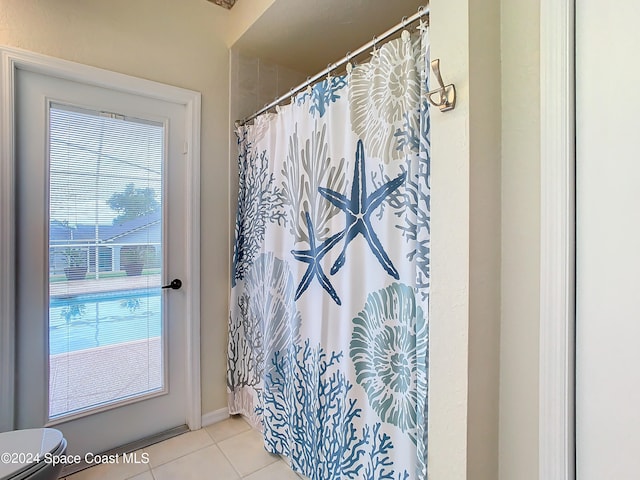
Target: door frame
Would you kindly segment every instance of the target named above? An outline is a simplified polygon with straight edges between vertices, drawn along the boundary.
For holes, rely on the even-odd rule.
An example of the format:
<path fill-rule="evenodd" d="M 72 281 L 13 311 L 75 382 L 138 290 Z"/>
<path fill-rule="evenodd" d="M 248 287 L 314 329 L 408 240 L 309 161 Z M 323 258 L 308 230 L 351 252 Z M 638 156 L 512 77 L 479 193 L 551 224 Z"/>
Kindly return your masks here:
<path fill-rule="evenodd" d="M 16 363 L 15 358 L 16 325 L 15 320 L 15 245 L 18 240 L 14 237 L 15 227 L 15 72 L 21 69 L 122 92 L 183 105 L 186 109 L 186 119 L 185 130 L 187 141 L 185 152 L 187 183 L 187 230 L 185 234 L 187 250 L 186 281 L 188 285 L 186 307 L 186 331 L 187 409 L 185 422 L 192 431 L 201 428 L 200 333 L 200 148 L 201 94 L 197 92 L 19 49 L 0 46 L 0 117 L 0 369 L 0 432 L 14 429 Z"/>
<path fill-rule="evenodd" d="M 575 480 L 575 216 L 575 54 L 575 0 L 541 0 L 540 9 L 540 129 L 541 172 L 540 245 L 540 314 L 539 363 L 539 480 Z"/>

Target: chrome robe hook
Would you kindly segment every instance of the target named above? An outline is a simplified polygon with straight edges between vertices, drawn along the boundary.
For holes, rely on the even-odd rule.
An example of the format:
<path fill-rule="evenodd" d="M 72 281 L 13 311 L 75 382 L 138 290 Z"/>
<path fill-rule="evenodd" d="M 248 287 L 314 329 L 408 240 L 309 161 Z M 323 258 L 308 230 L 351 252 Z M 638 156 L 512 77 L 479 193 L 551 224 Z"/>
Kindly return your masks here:
<path fill-rule="evenodd" d="M 440 111 L 444 112 L 455 108 L 456 98 L 455 84 L 444 85 L 440 71 L 440 59 L 436 59 L 431 62 L 431 67 L 435 77 L 440 87 L 440 88 L 428 92 L 428 100 L 433 105 L 440 108 Z M 434 99 L 438 94 L 439 98 Z"/>

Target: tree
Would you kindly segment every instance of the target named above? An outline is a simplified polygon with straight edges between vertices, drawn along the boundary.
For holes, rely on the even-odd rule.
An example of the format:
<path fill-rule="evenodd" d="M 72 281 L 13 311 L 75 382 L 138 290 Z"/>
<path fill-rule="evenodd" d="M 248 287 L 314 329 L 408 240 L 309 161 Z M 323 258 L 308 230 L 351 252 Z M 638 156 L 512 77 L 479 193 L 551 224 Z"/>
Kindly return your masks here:
<path fill-rule="evenodd" d="M 114 225 L 123 223 L 138 217 L 157 211 L 161 206 L 155 198 L 155 192 L 153 188 L 135 188 L 134 183 L 129 183 L 122 192 L 112 194 L 107 203 L 112 209 L 120 214 L 112 221 Z"/>

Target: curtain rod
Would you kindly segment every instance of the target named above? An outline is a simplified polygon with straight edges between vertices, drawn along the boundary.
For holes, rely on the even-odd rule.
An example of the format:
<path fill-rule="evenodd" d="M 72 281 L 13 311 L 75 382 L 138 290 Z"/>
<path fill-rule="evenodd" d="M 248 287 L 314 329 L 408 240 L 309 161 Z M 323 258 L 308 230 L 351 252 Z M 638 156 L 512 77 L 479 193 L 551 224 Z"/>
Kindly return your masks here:
<path fill-rule="evenodd" d="M 408 18 L 404 17 L 402 21 L 379 36 L 376 36 L 370 41 L 352 53 L 350 52 L 344 57 L 336 62 L 331 64 L 326 68 L 312 77 L 307 78 L 305 82 L 292 89 L 287 93 L 277 98 L 272 102 L 248 117 L 240 121 L 236 121 L 236 126 L 241 126 L 246 124 L 260 115 L 301 91 L 321 78 L 342 65 L 347 63 L 352 59 L 368 50 L 372 47 L 385 40 L 392 35 L 424 16 L 429 17 L 429 9 L 423 7 L 419 7 L 418 12 Z"/>

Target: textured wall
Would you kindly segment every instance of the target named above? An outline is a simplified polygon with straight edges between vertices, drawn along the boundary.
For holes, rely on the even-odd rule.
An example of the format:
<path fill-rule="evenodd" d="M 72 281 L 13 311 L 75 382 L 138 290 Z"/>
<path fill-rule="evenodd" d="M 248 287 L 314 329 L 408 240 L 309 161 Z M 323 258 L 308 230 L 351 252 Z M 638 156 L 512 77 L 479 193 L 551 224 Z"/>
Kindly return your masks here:
<path fill-rule="evenodd" d="M 230 89 L 230 108 L 232 119 L 239 119 L 244 118 L 254 113 L 294 87 L 304 82 L 307 76 L 306 74 L 260 59 L 241 54 L 236 49 L 232 49 L 230 57 L 231 80 Z"/>

